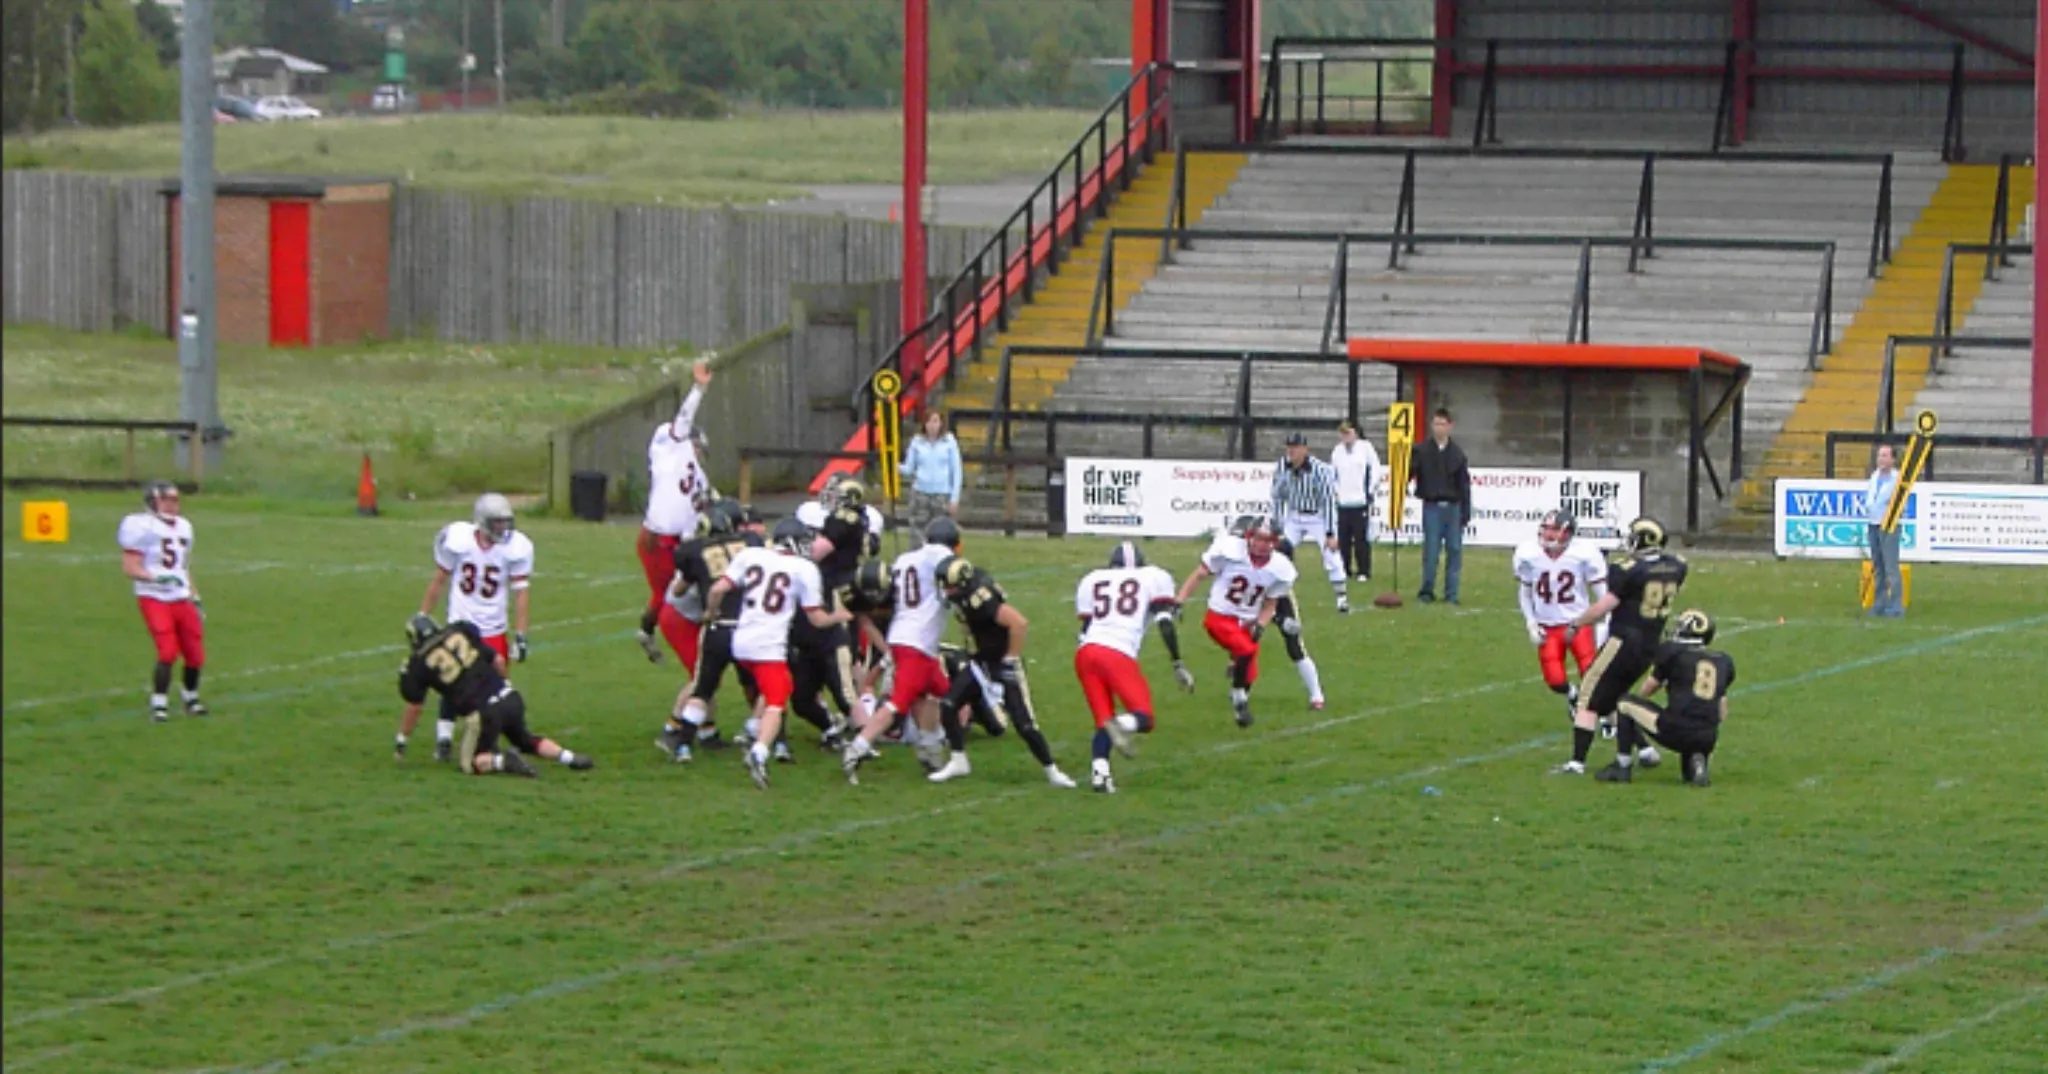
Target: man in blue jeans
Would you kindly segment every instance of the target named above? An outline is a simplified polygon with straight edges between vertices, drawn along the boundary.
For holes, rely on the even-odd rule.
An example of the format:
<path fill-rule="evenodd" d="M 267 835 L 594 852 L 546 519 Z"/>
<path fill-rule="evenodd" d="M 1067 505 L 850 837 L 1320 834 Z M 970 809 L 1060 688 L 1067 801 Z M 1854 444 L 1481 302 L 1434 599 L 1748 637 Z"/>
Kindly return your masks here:
<path fill-rule="evenodd" d="M 1434 603 L 1439 548 L 1445 553 L 1444 599 L 1453 606 L 1459 603 L 1463 536 L 1471 518 L 1471 475 L 1463 450 L 1450 439 L 1453 423 L 1448 411 L 1440 408 L 1433 413 L 1432 437 L 1413 452 L 1414 493 L 1422 502 L 1424 563 L 1421 590 L 1417 598 L 1423 603 Z"/>
<path fill-rule="evenodd" d="M 1898 481 L 1893 448 L 1889 445 L 1879 445 L 1875 452 L 1875 468 L 1866 487 L 1867 546 L 1871 563 L 1874 591 L 1870 614 L 1879 617 L 1903 617 L 1899 553 L 1901 532 L 1895 528 L 1888 533 L 1881 527 Z"/>

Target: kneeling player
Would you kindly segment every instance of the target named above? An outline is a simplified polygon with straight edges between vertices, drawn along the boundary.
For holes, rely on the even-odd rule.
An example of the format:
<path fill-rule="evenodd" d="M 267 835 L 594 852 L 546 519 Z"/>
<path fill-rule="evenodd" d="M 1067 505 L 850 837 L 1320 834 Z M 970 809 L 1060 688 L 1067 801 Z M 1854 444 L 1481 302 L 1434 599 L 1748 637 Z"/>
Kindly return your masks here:
<path fill-rule="evenodd" d="M 971 774 L 960 710 L 963 704 L 985 715 L 999 733 L 1002 725 L 995 712 L 1006 713 L 1053 786 L 1072 790 L 1077 785 L 1059 769 L 1033 714 L 1023 658 L 1028 622 L 989 575 L 958 555 L 946 558 L 936 570 L 940 587 L 968 630 L 973 646 L 962 675 L 949 674 L 949 690 L 940 703 L 940 721 L 951 753 L 945 765 L 928 777 L 931 782 L 945 782 Z"/>
<path fill-rule="evenodd" d="M 1146 563 L 1140 549 L 1126 541 L 1112 551 L 1108 566 L 1088 573 L 1077 588 L 1075 601 L 1083 632 L 1075 657 L 1075 671 L 1096 726 L 1091 767 L 1091 788 L 1098 793 L 1115 793 L 1109 758 L 1112 745 L 1127 756 L 1134 755 L 1133 735 L 1151 733 L 1154 723 L 1149 685 L 1137 661 L 1148 621 L 1156 624 L 1173 664 L 1175 679 L 1184 690 L 1192 691 L 1196 680 L 1181 660 L 1175 620 L 1180 606 L 1170 573 Z"/>
<path fill-rule="evenodd" d="M 1274 620 L 1279 600 L 1289 595 L 1297 573 L 1291 561 L 1274 554 L 1280 539 L 1270 518 L 1256 517 L 1248 524 L 1243 539 L 1219 538 L 1204 554 L 1200 564 L 1181 587 L 1175 599 L 1183 604 L 1198 581 L 1213 575 L 1204 622 L 1205 630 L 1231 657 L 1231 699 L 1237 724 L 1248 728 L 1256 719 L 1249 706 L 1250 687 L 1256 682 L 1258 645 L 1266 627 Z"/>
<path fill-rule="evenodd" d="M 1629 696 L 1620 703 L 1616 761 L 1597 773 L 1596 779 L 1613 782 L 1631 782 L 1635 748 L 1645 736 L 1681 753 L 1684 781 L 1697 788 L 1710 785 L 1708 758 L 1716 747 L 1719 726 L 1727 718 L 1727 692 L 1735 679 L 1735 664 L 1728 655 L 1710 648 L 1716 626 L 1705 612 L 1689 609 L 1680 615 L 1673 639 L 1660 646 L 1649 678 L 1643 683 L 1643 696 Z M 1659 706 L 1646 697 L 1667 689 L 1669 705 Z"/>
<path fill-rule="evenodd" d="M 464 729 L 457 759 L 464 774 L 485 775 L 500 772 L 529 776 L 537 774 L 520 753 L 532 754 L 580 771 L 595 767 L 591 757 L 575 753 L 546 738 L 533 736 L 526 727 L 524 702 L 516 689 L 499 674 L 491 649 L 484 644 L 484 636 L 474 624 L 465 620 L 442 627 L 426 614 L 416 614 L 406 625 L 410 655 L 400 674 L 399 690 L 406 704 L 395 744 L 395 757 L 403 759 L 408 737 L 417 724 L 428 690 L 440 693 L 462 720 Z M 512 743 L 521 753 L 498 750 L 500 735 Z"/>
<path fill-rule="evenodd" d="M 787 659 L 791 620 L 800 608 L 814 627 L 822 630 L 849 620 L 844 610 L 828 613 L 822 609 L 823 589 L 816 566 L 808 559 L 813 534 L 794 519 L 785 519 L 774 528 L 771 549 L 749 548 L 737 554 L 707 595 L 707 604 L 721 607 L 729 594 L 741 594 L 741 606 L 731 644 L 733 657 L 757 682 L 762 702 L 759 731 L 747 748 L 746 767 L 756 786 L 765 790 L 769 783 L 767 771 L 770 745 L 779 739 L 784 708 L 789 704 L 793 686 Z"/>
<path fill-rule="evenodd" d="M 1548 688 L 1566 698 L 1568 720 L 1577 709 L 1578 691 L 1569 681 L 1564 658 L 1569 647 L 1583 681 L 1596 657 L 1596 629 L 1575 630 L 1570 623 L 1598 598 L 1606 580 L 1606 563 L 1595 548 L 1575 540 L 1576 520 L 1570 513 L 1554 509 L 1541 518 L 1537 539 L 1517 547 L 1512 565 L 1520 591 L 1520 602 L 1531 643 L 1537 647 L 1542 674 Z"/>

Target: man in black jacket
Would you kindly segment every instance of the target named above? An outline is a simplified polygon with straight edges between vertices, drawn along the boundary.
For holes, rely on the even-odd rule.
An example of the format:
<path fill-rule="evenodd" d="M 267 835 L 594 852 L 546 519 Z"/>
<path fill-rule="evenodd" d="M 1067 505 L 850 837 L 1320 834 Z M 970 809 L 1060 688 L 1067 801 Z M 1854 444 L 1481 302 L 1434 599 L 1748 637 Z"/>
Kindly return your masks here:
<path fill-rule="evenodd" d="M 1413 460 L 1415 495 L 1422 501 L 1424 558 L 1422 583 L 1418 599 L 1425 604 L 1433 601 L 1440 546 L 1445 553 L 1444 599 L 1455 606 L 1459 601 L 1463 537 L 1472 515 L 1470 470 L 1463 450 L 1451 440 L 1452 420 L 1448 411 L 1440 408 L 1433 414 L 1432 437 L 1415 449 Z"/>

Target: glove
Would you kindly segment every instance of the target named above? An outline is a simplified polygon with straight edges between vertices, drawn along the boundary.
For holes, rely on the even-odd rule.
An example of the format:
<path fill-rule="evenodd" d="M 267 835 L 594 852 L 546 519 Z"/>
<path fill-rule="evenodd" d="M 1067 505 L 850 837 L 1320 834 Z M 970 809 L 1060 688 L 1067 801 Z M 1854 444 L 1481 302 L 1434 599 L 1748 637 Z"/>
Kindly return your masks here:
<path fill-rule="evenodd" d="M 1195 685 L 1195 678 L 1192 672 L 1188 670 L 1183 662 L 1175 661 L 1173 665 L 1175 680 L 1184 691 L 1193 692 Z"/>
<path fill-rule="evenodd" d="M 1247 628 L 1247 632 L 1251 640 L 1256 643 L 1260 641 L 1264 632 L 1265 624 L 1255 621 Z"/>
<path fill-rule="evenodd" d="M 1531 623 L 1528 626 L 1529 637 L 1532 645 L 1541 646 L 1545 640 L 1546 632 L 1541 626 Z M 1572 628 L 1567 627 L 1567 641 Z"/>
<path fill-rule="evenodd" d="M 1006 656 L 1002 662 L 1000 673 L 1001 680 L 1007 685 L 1017 685 L 1021 682 L 1022 670 L 1022 661 L 1020 657 Z"/>
<path fill-rule="evenodd" d="M 527 638 L 523 632 L 514 632 L 511 648 L 511 656 L 514 661 L 522 663 L 527 660 L 529 648 Z"/>

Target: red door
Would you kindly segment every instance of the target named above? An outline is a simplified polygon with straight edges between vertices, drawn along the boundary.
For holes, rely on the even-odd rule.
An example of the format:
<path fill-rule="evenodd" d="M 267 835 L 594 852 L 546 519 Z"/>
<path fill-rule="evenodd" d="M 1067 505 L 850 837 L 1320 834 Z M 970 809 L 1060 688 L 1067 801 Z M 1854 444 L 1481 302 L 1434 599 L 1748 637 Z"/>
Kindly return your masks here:
<path fill-rule="evenodd" d="M 270 342 L 274 346 L 303 346 L 310 344 L 311 326 L 310 264 L 310 201 L 275 201 L 270 204 L 269 243 Z"/>

